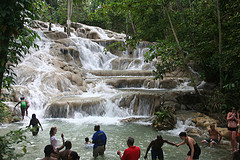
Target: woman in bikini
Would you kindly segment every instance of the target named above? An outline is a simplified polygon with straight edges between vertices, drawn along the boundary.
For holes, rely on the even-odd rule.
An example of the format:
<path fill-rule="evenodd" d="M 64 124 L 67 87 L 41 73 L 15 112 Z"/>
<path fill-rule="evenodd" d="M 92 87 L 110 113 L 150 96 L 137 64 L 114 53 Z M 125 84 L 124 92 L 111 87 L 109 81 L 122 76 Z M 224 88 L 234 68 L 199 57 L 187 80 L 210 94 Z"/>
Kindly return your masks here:
<path fill-rule="evenodd" d="M 228 126 L 228 130 L 229 136 L 231 140 L 232 151 L 236 151 L 237 149 L 237 142 L 236 138 L 237 126 L 239 119 L 239 115 L 236 110 L 236 108 L 233 108 L 231 113 L 230 111 L 227 115 Z"/>
<path fill-rule="evenodd" d="M 179 137 L 183 140 L 185 140 L 179 144 L 176 144 L 177 147 L 181 145 L 186 143 L 188 146 L 190 150 L 187 154 L 187 156 L 186 160 L 190 160 L 199 159 L 199 155 L 201 154 L 201 150 L 196 141 L 191 137 L 187 136 L 185 132 L 181 132 L 179 135 Z"/>

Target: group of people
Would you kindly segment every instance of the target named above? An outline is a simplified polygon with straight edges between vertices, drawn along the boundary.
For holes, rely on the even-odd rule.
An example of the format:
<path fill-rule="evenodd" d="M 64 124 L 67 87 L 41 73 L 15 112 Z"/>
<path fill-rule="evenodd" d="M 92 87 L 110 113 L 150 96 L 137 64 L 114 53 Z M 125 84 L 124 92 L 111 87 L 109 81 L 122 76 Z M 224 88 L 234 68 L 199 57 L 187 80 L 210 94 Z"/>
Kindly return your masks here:
<path fill-rule="evenodd" d="M 156 139 L 152 141 L 147 148 L 146 153 L 144 157 L 146 159 L 148 153 L 151 147 L 151 155 L 153 160 L 157 159 L 162 160 L 163 156 L 162 146 L 165 142 L 172 145 L 179 146 L 183 144 L 187 144 L 190 150 L 187 155 L 187 160 L 198 159 L 200 154 L 201 154 L 201 150 L 196 141 L 191 137 L 187 136 L 185 132 L 180 132 L 179 136 L 183 141 L 182 143 L 176 144 L 163 139 L 161 135 L 158 135 Z M 72 159 L 77 160 L 80 158 L 76 152 L 70 150 L 72 146 L 71 141 L 64 141 L 64 134 L 61 135 L 63 143 L 59 148 L 58 145 L 57 140 L 54 135 L 58 132 L 56 127 L 52 127 L 50 131 L 50 139 L 51 145 L 47 145 L 44 150 L 45 156 L 44 160 L 51 158 L 52 159 L 56 159 L 56 158 L 64 160 Z M 231 143 L 233 154 L 234 160 L 236 157 L 240 159 L 240 150 L 237 149 L 237 134 L 240 138 L 240 131 L 238 132 L 240 128 L 239 115 L 236 110 L 236 108 L 233 108 L 232 111 L 227 114 L 228 127 L 228 131 Z M 97 132 L 93 133 L 92 142 L 90 142 L 87 136 L 85 139 L 86 148 L 93 148 L 93 157 L 98 157 L 98 155 L 103 155 L 106 148 L 107 138 L 105 133 L 101 130 L 99 125 L 95 125 L 93 130 Z M 117 151 L 117 155 L 118 154 L 121 160 L 135 160 L 139 159 L 140 155 L 140 148 L 134 145 L 134 138 L 128 136 L 127 143 L 129 148 L 124 151 L 123 156 L 120 150 Z M 222 138 L 222 134 L 215 128 L 215 124 L 211 124 L 208 130 L 209 135 L 209 139 L 203 140 L 202 143 L 209 143 L 211 148 L 214 144 L 219 144 Z M 32 119 L 31 117 L 30 123 L 28 127 L 32 126 L 32 135 L 35 136 L 38 134 L 40 126 L 43 131 L 42 125 L 37 118 L 35 114 L 32 114 Z M 24 97 L 21 97 L 19 102 L 15 105 L 14 109 L 15 107 L 20 104 L 22 119 L 24 119 L 25 113 L 28 117 L 28 109 L 30 105 L 28 101 L 26 101 Z M 60 152 L 64 147 L 65 146 L 65 150 Z"/>
<path fill-rule="evenodd" d="M 71 141 L 65 141 L 64 136 L 65 135 L 61 134 L 62 140 L 62 144 L 59 148 L 58 145 L 58 141 L 55 136 L 57 132 L 57 128 L 56 127 L 52 127 L 50 130 L 50 145 L 45 146 L 44 152 L 46 157 L 41 160 L 78 160 L 81 158 L 80 157 L 76 151 L 72 151 L 71 148 L 72 148 L 72 144 Z M 94 131 L 96 131 L 93 135 L 92 139 L 92 143 L 87 136 L 85 139 L 86 148 L 87 147 L 93 147 L 93 155 L 95 158 L 99 156 L 99 155 L 103 155 L 104 153 L 107 140 L 106 134 L 101 130 L 100 129 L 100 125 L 95 125 L 94 127 Z M 61 151 L 59 150 L 62 150 L 65 146 L 65 150 Z"/>
<path fill-rule="evenodd" d="M 62 144 L 59 148 L 58 145 L 58 141 L 55 136 L 57 132 L 57 127 L 51 127 L 50 132 L 50 144 L 45 146 L 44 153 L 45 153 L 45 157 L 41 160 L 79 160 L 80 158 L 80 157 L 76 151 L 72 151 L 71 148 L 72 148 L 72 144 L 71 141 L 65 141 L 63 133 L 61 134 L 62 140 Z M 59 150 L 62 150 L 65 146 L 65 150 L 61 151 Z"/>
<path fill-rule="evenodd" d="M 144 159 L 146 159 L 149 151 L 151 147 L 151 159 L 153 160 L 160 159 L 158 160 L 163 160 L 164 158 L 162 147 L 165 142 L 172 145 L 179 146 L 186 143 L 189 147 L 190 150 L 189 151 L 187 154 L 187 160 L 199 159 L 199 155 L 201 154 L 201 150 L 197 143 L 192 137 L 188 136 L 187 135 L 185 132 L 181 132 L 179 135 L 179 137 L 183 140 L 181 143 L 177 144 L 163 139 L 161 135 L 158 135 L 156 139 L 152 140 L 150 144 L 148 146 L 145 154 Z M 125 149 L 123 156 L 120 150 L 116 151 L 119 156 L 121 160 L 138 160 L 140 157 L 140 149 L 138 146 L 134 146 L 134 138 L 130 137 L 128 137 L 127 142 L 127 144 L 129 148 Z"/>

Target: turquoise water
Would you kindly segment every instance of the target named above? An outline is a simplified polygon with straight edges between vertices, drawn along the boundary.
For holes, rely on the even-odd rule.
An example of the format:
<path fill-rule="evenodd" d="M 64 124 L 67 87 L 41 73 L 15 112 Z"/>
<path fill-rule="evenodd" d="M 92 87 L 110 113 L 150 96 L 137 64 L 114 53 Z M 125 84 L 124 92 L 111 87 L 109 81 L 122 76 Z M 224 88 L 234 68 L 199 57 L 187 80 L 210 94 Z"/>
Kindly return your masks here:
<path fill-rule="evenodd" d="M 153 129 L 148 125 L 129 123 L 121 123 L 115 119 L 102 118 L 96 117 L 92 117 L 84 119 L 44 119 L 40 120 L 43 126 L 44 130 L 42 132 L 40 129 L 38 136 L 34 137 L 32 136 L 31 132 L 25 133 L 31 143 L 32 144 L 27 144 L 27 154 L 19 160 L 32 160 L 39 159 L 44 157 L 44 147 L 50 143 L 49 139 L 49 131 L 52 126 L 56 126 L 58 130 L 56 137 L 58 140 L 58 146 L 62 145 L 61 144 L 61 133 L 63 133 L 65 137 L 65 140 L 70 140 L 72 143 L 72 150 L 77 151 L 81 157 L 81 160 L 92 160 L 92 149 L 86 149 L 84 143 L 85 136 L 91 138 L 94 132 L 93 128 L 96 123 L 100 124 L 102 130 L 106 133 L 107 137 L 107 142 L 105 154 L 103 157 L 99 157 L 98 159 L 103 160 L 110 160 L 119 159 L 119 157 L 116 153 L 118 149 L 123 152 L 127 147 L 126 140 L 128 136 L 134 137 L 135 141 L 135 145 L 139 146 L 141 150 L 141 160 L 143 160 L 144 155 L 147 147 L 151 140 L 156 138 L 157 134 L 161 134 L 163 138 L 176 143 L 180 143 L 181 139 L 178 137 L 178 133 L 174 133 L 165 131 L 160 132 Z M 229 151 L 224 147 L 220 145 L 213 148 L 209 148 L 206 144 L 202 144 L 200 143 L 202 139 L 198 137 L 194 137 L 201 147 L 202 153 L 200 157 L 201 160 L 226 160 L 231 159 L 230 151 Z M 177 147 L 167 144 L 163 145 L 164 156 L 165 160 L 182 160 L 186 159 L 186 155 L 189 149 L 186 144 L 179 147 Z M 0 127 L 0 134 L 2 135 L 6 133 L 11 130 L 22 128 L 29 124 L 28 120 L 24 120 L 26 121 L 9 125 L 5 127 Z M 19 152 L 20 150 L 22 144 L 15 147 Z M 150 150 L 148 154 L 148 159 L 151 159 Z"/>

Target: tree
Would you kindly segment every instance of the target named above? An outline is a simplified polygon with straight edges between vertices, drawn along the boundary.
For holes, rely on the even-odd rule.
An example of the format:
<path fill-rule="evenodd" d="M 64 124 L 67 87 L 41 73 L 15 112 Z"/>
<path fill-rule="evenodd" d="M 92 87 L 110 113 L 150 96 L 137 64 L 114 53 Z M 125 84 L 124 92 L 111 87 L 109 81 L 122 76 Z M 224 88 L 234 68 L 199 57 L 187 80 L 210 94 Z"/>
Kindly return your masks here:
<path fill-rule="evenodd" d="M 28 26 L 34 22 L 32 20 L 37 18 L 37 16 L 41 8 L 42 1 L 38 0 L 17 0 L 15 1 L 0 1 L 0 8 L 1 11 L 0 16 L 0 51 L 1 55 L 0 64 L 0 86 L 2 90 L 2 87 L 9 88 L 14 81 L 14 74 L 12 68 L 17 65 L 20 60 L 25 54 L 29 53 L 29 48 L 33 45 L 37 47 L 34 43 L 34 40 L 37 36 L 37 34 L 31 30 Z M 0 91 L 0 97 L 2 92 Z"/>

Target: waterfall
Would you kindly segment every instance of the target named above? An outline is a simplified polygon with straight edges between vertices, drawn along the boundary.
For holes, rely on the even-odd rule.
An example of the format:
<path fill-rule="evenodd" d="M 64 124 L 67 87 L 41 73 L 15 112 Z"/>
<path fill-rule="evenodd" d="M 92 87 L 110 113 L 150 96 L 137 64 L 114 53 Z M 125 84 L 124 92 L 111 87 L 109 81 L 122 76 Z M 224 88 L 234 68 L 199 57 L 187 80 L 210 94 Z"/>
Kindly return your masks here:
<path fill-rule="evenodd" d="M 100 45 L 107 42 L 111 44 L 110 40 L 123 42 L 124 35 L 104 30 L 98 27 L 94 27 L 80 24 L 86 31 L 89 30 L 89 34 L 95 32 L 100 39 L 95 40 L 79 37 L 77 31 L 71 32 L 71 37 L 65 38 L 63 32 L 63 26 L 53 24 L 52 27 L 53 32 L 47 32 L 47 28 L 34 29 L 42 39 L 34 41 L 39 45 L 39 50 L 30 49 L 31 54 L 26 56 L 22 61 L 14 70 L 17 76 L 15 87 L 17 95 L 25 96 L 30 103 L 29 114 L 36 113 L 42 117 L 67 118 L 81 118 L 89 116 L 112 117 L 145 116 L 151 116 L 155 107 L 153 103 L 155 101 L 151 97 L 152 92 L 143 92 L 149 90 L 150 86 L 155 86 L 150 83 L 152 75 L 153 64 L 148 64 L 144 62 L 144 55 L 148 50 L 146 42 L 140 42 L 135 50 L 123 52 L 121 55 L 110 52 L 104 53 L 104 46 Z M 130 92 L 118 89 L 117 86 L 123 86 L 127 89 L 132 86 L 136 86 L 136 89 L 140 91 L 142 96 L 135 96 L 140 94 L 136 92 Z M 147 88 L 142 87 L 145 80 L 147 80 Z M 57 35 L 59 31 L 61 34 L 55 36 L 51 35 L 49 39 L 49 33 Z M 150 101 L 145 98 L 150 96 Z M 126 104 L 122 104 L 123 98 Z M 107 36 L 110 32 L 111 38 Z M 61 38 L 58 36 L 64 36 Z"/>

